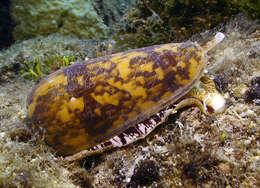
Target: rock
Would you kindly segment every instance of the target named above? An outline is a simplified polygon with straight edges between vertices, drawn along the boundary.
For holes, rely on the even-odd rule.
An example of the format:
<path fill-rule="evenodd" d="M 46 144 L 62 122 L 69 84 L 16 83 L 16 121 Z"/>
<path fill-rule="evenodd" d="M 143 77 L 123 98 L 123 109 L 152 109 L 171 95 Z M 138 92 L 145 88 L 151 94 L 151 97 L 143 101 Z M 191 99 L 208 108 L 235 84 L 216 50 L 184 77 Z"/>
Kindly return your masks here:
<path fill-rule="evenodd" d="M 11 7 L 12 11 L 12 15 L 16 24 L 13 34 L 15 40 L 22 40 L 31 38 L 40 35 L 48 35 L 54 33 L 60 33 L 64 35 L 73 35 L 82 38 L 95 38 L 100 39 L 106 37 L 108 32 L 108 27 L 104 23 L 102 19 L 95 10 L 91 1 L 71 0 L 64 0 L 48 1 L 42 0 L 36 1 L 32 0 L 24 1 L 14 0 Z"/>

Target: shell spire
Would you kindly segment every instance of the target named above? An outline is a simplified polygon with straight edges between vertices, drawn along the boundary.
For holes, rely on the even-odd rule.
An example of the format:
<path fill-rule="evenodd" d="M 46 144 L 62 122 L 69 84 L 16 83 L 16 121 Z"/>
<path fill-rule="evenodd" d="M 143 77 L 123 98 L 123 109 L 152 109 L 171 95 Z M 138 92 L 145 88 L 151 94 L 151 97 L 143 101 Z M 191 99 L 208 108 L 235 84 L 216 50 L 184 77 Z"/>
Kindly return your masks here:
<path fill-rule="evenodd" d="M 214 38 L 214 39 L 211 40 L 203 45 L 202 46 L 202 47 L 205 51 L 206 53 L 212 49 L 213 48 L 225 38 L 225 35 L 221 32 L 217 32 Z"/>

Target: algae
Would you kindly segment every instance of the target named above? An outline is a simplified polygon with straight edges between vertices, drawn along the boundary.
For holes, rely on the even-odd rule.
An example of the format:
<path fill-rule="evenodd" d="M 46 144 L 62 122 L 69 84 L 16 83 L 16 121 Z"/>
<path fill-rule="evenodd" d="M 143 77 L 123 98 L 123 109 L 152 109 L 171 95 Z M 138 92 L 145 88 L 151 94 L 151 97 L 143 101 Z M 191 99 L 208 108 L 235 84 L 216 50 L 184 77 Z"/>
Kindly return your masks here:
<path fill-rule="evenodd" d="M 44 73 L 42 76 L 48 74 L 52 68 L 52 72 L 61 66 L 55 67 L 54 64 L 58 62 L 65 57 L 65 61 L 61 61 L 65 64 L 67 56 L 71 60 L 83 61 L 86 58 L 92 58 L 103 55 L 108 53 L 112 53 L 114 41 L 110 40 L 102 41 L 99 40 L 81 39 L 71 36 L 65 36 L 58 34 L 52 34 L 45 37 L 41 36 L 15 43 L 7 49 L 0 51 L 0 81 L 4 80 L 8 81 L 9 77 L 13 75 L 13 73 L 18 73 L 22 70 L 26 72 L 30 72 L 29 70 L 37 71 L 36 68 L 36 64 L 41 67 L 42 71 L 38 71 L 35 76 Z M 54 63 L 53 65 L 50 64 Z"/>
<path fill-rule="evenodd" d="M 121 45 L 125 45 L 129 48 L 147 46 L 155 44 L 159 44 L 168 43 L 174 41 L 181 41 L 189 38 L 195 34 L 215 27 L 222 23 L 226 22 L 240 12 L 244 12 L 254 19 L 259 19 L 260 6 L 259 1 L 245 0 L 235 1 L 237 0 L 225 0 L 211 1 L 197 0 L 193 1 L 187 0 L 183 1 L 177 0 L 136 0 L 136 6 L 130 8 L 119 23 L 116 31 L 115 40 Z"/>
<path fill-rule="evenodd" d="M 38 57 L 35 61 L 27 62 L 29 61 L 24 61 L 24 69 L 21 69 L 20 72 L 24 78 L 29 79 L 38 79 L 42 78 L 47 75 L 56 70 L 60 69 L 60 68 L 68 66 L 74 63 L 74 60 L 75 62 L 77 58 L 76 57 L 64 56 L 53 56 L 55 57 L 48 58 L 41 62 L 39 58 Z"/>

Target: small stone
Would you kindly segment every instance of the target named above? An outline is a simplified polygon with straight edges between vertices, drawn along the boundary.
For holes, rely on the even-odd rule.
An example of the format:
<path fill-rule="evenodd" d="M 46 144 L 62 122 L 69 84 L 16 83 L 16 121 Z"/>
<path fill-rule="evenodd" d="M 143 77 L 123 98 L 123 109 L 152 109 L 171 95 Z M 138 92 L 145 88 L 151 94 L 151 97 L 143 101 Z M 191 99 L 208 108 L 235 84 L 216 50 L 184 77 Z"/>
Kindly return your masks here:
<path fill-rule="evenodd" d="M 216 86 L 216 88 L 219 92 L 223 93 L 227 92 L 228 87 L 228 83 L 226 79 L 223 75 L 216 75 L 214 79 L 214 82 Z"/>
<path fill-rule="evenodd" d="M 239 86 L 235 88 L 234 95 L 235 97 L 239 98 L 244 97 L 248 89 L 248 87 L 244 84 L 240 84 Z"/>
<path fill-rule="evenodd" d="M 254 78 L 253 78 L 251 82 L 251 86 L 247 92 L 246 93 L 246 99 L 245 97 L 246 102 L 253 103 L 256 105 L 260 105 L 260 77 L 256 77 Z"/>
<path fill-rule="evenodd" d="M 133 176 L 131 177 L 130 186 L 148 186 L 152 184 L 153 182 L 158 180 L 159 178 L 159 169 L 155 162 L 151 160 L 145 160 L 147 161 L 143 161 L 136 167 L 135 167 Z"/>
<path fill-rule="evenodd" d="M 6 137 L 6 133 L 4 132 L 0 132 L 0 138 L 3 139 Z"/>

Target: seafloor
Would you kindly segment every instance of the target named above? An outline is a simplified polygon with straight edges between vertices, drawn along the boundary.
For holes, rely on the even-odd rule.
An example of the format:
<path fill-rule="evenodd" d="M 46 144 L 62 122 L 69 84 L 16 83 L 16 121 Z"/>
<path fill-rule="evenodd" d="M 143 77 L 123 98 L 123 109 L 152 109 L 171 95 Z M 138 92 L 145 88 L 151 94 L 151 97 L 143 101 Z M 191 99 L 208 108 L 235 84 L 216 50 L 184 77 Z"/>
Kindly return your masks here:
<path fill-rule="evenodd" d="M 54 151 L 42 142 L 38 140 L 31 133 L 26 122 L 26 99 L 35 82 L 25 79 L 15 71 L 15 63 L 12 68 L 1 67 L 0 92 L 0 187 L 144 187 L 260 187 L 260 103 L 259 99 L 260 81 L 260 26 L 240 16 L 226 24 L 211 31 L 196 35 L 191 39 L 200 41 L 212 38 L 214 31 L 222 31 L 226 36 L 225 40 L 208 54 L 208 74 L 215 77 L 219 88 L 227 100 L 227 107 L 225 111 L 211 116 L 202 114 L 197 107 L 186 108 L 169 117 L 168 121 L 158 127 L 146 138 L 128 146 L 110 151 L 97 156 L 90 157 L 74 163 L 65 163 L 62 157 L 56 156 Z M 9 61 L 10 53 L 1 51 L 1 58 Z M 27 47 L 20 44 L 21 49 Z M 34 44 L 40 39 L 35 39 Z"/>

